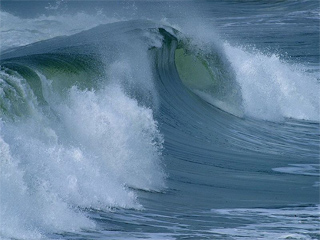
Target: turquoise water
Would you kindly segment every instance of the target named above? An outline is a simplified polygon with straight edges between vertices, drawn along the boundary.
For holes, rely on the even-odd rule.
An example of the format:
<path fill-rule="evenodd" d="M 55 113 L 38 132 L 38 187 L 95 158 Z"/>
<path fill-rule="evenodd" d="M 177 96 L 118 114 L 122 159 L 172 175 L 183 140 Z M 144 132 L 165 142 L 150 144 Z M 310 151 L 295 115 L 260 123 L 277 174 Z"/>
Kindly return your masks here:
<path fill-rule="evenodd" d="M 0 159 L 1 163 L 0 186 L 0 239 L 319 239 L 319 4 L 315 1 L 270 1 L 128 2 L 61 1 L 51 2 L 5 2 L 1 2 L 0 140 Z"/>

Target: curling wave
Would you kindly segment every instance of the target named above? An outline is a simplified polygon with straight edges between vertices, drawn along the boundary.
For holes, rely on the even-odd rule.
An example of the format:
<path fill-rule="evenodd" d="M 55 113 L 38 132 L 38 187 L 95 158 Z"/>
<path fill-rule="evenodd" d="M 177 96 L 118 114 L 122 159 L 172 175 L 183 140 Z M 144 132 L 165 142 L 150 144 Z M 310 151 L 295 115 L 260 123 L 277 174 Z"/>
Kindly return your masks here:
<path fill-rule="evenodd" d="M 298 163 L 307 158 L 312 167 L 316 164 L 318 147 L 318 104 L 316 90 L 318 86 L 315 78 L 296 67 L 280 61 L 277 56 L 267 56 L 260 53 L 250 53 L 226 44 L 199 44 L 193 39 L 172 27 L 146 20 L 137 20 L 106 24 L 69 36 L 53 38 L 24 46 L 5 50 L 1 56 L 0 91 L 1 136 L 0 140 L 1 178 L 1 219 L 8 219 L 0 225 L 1 238 L 40 238 L 50 233 L 62 233 L 96 228 L 90 212 L 116 208 L 133 209 L 142 209 L 149 204 L 160 210 L 162 204 L 166 205 L 164 212 L 176 215 L 190 213 L 198 209 L 211 209 L 213 203 L 216 207 L 237 206 L 248 207 L 252 202 L 250 197 L 255 189 L 262 189 L 255 198 L 255 207 L 266 206 L 272 201 L 279 205 L 295 203 L 296 199 L 292 199 L 294 178 L 290 173 L 282 179 L 278 176 L 279 170 Z M 297 198 L 301 203 L 317 197 L 311 183 L 309 188 L 301 188 L 301 193 Z M 269 191 L 283 195 L 281 199 L 273 199 Z M 187 197 L 191 190 L 195 199 Z M 177 203 L 181 204 L 181 209 L 174 209 Z M 296 101 L 304 103 L 297 106 Z M 284 74 L 290 77 L 290 83 Z"/>

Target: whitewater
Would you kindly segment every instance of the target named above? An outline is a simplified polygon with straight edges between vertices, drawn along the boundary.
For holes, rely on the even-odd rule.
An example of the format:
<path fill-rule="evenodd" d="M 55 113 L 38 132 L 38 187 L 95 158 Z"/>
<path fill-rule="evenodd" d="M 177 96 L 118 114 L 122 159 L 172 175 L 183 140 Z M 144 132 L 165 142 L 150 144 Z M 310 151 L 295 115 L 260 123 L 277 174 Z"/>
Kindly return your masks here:
<path fill-rule="evenodd" d="M 30 2 L 1 1 L 0 17 L 0 239 L 320 239 L 319 208 L 320 166 L 319 161 L 320 121 L 319 102 L 319 32 L 320 8 L 317 1 L 156 1 L 56 1 Z"/>

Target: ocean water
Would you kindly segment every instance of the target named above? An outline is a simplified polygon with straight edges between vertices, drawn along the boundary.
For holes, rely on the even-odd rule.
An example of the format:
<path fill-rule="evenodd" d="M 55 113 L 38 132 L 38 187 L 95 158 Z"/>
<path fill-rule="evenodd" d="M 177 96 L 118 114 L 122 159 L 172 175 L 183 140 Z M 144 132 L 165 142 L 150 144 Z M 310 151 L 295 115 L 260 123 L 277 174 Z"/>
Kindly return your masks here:
<path fill-rule="evenodd" d="M 86 1 L 1 1 L 0 26 L 0 239 L 241 239 L 320 239 L 319 178 L 319 137 L 319 86 L 319 33 L 320 7 L 318 1 L 266 1 Z"/>

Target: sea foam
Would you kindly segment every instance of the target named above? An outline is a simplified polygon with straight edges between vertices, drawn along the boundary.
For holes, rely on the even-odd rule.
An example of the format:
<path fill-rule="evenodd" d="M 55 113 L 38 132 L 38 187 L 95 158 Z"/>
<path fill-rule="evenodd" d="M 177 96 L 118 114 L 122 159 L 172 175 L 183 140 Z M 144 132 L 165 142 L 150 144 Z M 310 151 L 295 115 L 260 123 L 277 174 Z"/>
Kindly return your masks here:
<path fill-rule="evenodd" d="M 34 118 L 30 116 L 13 123 L 2 121 L 1 132 L 1 183 L 0 193 L 1 199 L 1 214 L 0 233 L 3 238 L 35 239 L 43 237 L 43 233 L 77 231 L 86 228 L 94 228 L 94 224 L 81 209 L 99 209 L 105 211 L 114 207 L 142 209 L 134 193 L 129 187 L 147 190 L 160 191 L 165 187 L 165 175 L 162 169 L 161 160 L 162 137 L 159 131 L 151 109 L 139 105 L 137 101 L 127 96 L 119 85 L 113 84 L 98 91 L 88 90 L 80 90 L 76 87 L 72 87 L 64 98 L 56 94 L 47 95 L 46 99 L 54 114 L 50 116 L 39 110 L 42 115 Z M 42 81 L 48 81 L 45 77 L 41 75 Z"/>
<path fill-rule="evenodd" d="M 274 54 L 270 55 L 255 51 L 250 52 L 239 47 L 235 47 L 225 42 L 224 47 L 227 56 L 236 73 L 237 80 L 240 85 L 242 93 L 244 109 L 246 115 L 265 120 L 279 120 L 286 118 L 300 119 L 314 121 L 319 121 L 319 84 L 315 75 L 305 71 L 303 66 L 286 62 L 278 56 Z"/>

